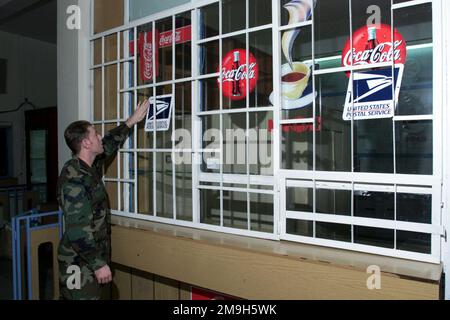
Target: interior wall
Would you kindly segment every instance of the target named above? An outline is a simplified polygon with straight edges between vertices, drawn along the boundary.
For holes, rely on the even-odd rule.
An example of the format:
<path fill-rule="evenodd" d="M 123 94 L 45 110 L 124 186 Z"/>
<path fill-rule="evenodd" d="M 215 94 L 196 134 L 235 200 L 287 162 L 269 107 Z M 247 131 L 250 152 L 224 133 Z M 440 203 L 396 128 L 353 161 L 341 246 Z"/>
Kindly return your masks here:
<path fill-rule="evenodd" d="M 31 102 L 38 108 L 45 108 L 57 105 L 56 50 L 56 44 L 49 43 L 21 36 L 0 31 L 0 57 L 7 60 L 7 94 L 0 94 L 0 112 L 15 109 L 27 98 Z M 13 175 L 17 178 L 19 183 L 26 183 L 25 127 L 25 122 L 24 111 L 33 109 L 28 105 L 16 112 L 0 113 L 0 123 L 3 127 L 11 125 L 12 129 L 13 149 Z"/>

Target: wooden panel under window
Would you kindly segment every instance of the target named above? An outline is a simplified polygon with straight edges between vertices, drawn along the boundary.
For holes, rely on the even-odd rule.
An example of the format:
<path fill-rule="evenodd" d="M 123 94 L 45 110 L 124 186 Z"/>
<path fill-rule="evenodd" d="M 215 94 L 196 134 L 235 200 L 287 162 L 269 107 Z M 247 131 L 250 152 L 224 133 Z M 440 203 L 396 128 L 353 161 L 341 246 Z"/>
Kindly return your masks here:
<path fill-rule="evenodd" d="M 111 267 L 112 267 L 113 273 L 112 298 L 114 300 L 132 300 L 132 289 L 131 272 L 131 268 L 113 263 Z"/>
<path fill-rule="evenodd" d="M 166 278 L 159 276 L 155 276 L 154 291 L 155 289 L 155 300 L 179 300 L 179 285 L 178 281 Z"/>
<path fill-rule="evenodd" d="M 118 27 L 124 24 L 124 0 L 94 0 L 94 34 L 100 33 L 113 28 Z"/>
<path fill-rule="evenodd" d="M 326 248 L 322 251 L 313 246 L 298 244 L 296 254 L 293 247 L 283 242 L 277 243 L 261 240 L 250 249 L 248 239 L 237 236 L 233 237 L 233 245 L 221 245 L 222 237 L 210 232 L 194 230 L 191 234 L 188 229 L 147 222 L 139 222 L 141 229 L 114 225 L 119 222 L 123 225 L 127 222 L 131 225 L 137 225 L 137 220 L 112 217 L 112 261 L 184 283 L 229 295 L 246 299 L 427 299 L 438 299 L 441 269 L 437 266 L 407 261 L 406 265 L 403 260 L 370 255 Z M 386 271 L 382 271 L 382 290 L 367 290 L 367 265 L 376 261 L 383 264 Z M 419 273 L 423 277 L 424 267 L 428 272 L 425 279 L 418 278 Z M 275 254 L 272 252 L 289 252 L 289 254 Z M 310 256 L 311 251 L 316 250 L 314 257 Z M 273 250 L 272 245 L 281 250 Z M 169 294 L 158 297 L 173 296 Z M 220 277 L 216 276 L 220 269 Z"/>
<path fill-rule="evenodd" d="M 113 274 L 112 297 L 113 300 L 191 300 L 191 286 L 187 284 L 149 273 L 137 269 L 114 263 L 112 263 Z"/>
<path fill-rule="evenodd" d="M 155 300 L 155 275 L 138 270 L 132 269 L 131 281 L 132 285 L 132 300 Z"/>

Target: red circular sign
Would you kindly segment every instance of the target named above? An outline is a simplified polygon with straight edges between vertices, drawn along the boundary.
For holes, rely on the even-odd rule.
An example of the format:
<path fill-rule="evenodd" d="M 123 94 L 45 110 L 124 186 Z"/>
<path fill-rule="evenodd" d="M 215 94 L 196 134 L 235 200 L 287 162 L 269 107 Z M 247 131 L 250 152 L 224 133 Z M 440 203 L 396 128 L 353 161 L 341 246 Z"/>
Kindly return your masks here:
<path fill-rule="evenodd" d="M 392 33 L 391 26 L 383 24 L 380 24 L 375 26 L 364 26 L 353 33 L 353 51 L 350 47 L 350 37 L 347 41 L 342 52 L 342 62 L 343 66 L 369 65 L 376 63 L 382 63 L 395 61 L 396 64 L 405 64 L 407 55 L 406 42 L 400 33 L 394 28 L 394 39 L 392 39 Z M 346 76 L 350 76 L 348 72 Z"/>
<path fill-rule="evenodd" d="M 223 95 L 234 101 L 245 99 L 247 95 L 247 76 L 249 79 L 249 92 L 251 93 L 255 88 L 259 74 L 259 67 L 253 54 L 249 53 L 249 61 L 247 64 L 246 49 L 236 49 L 227 53 L 223 59 L 222 66 L 221 78 L 218 79 L 218 85 L 220 89 L 220 80 L 222 79 Z"/>

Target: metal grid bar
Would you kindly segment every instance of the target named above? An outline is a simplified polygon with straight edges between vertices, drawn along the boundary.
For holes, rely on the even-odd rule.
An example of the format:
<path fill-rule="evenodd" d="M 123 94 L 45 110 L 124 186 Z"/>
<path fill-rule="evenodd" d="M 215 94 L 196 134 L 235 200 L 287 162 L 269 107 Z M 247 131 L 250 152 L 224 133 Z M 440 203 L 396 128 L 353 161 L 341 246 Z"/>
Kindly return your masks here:
<path fill-rule="evenodd" d="M 328 214 L 294 211 L 287 211 L 285 216 L 289 219 L 306 220 L 306 221 L 323 222 L 340 224 L 353 225 L 377 228 L 415 232 L 431 234 L 443 235 L 443 228 L 440 226 L 436 226 L 428 224 L 416 223 L 391 220 L 385 220 L 352 216 Z"/>
<path fill-rule="evenodd" d="M 251 231 L 251 217 L 250 194 L 247 190 L 250 189 L 250 170 L 249 147 L 249 138 L 250 120 L 249 116 L 250 116 L 248 111 L 250 107 L 250 90 L 249 86 L 250 82 L 249 75 L 246 78 L 246 135 L 245 133 L 246 139 L 246 149 L 245 147 L 247 181 L 246 195 L 247 201 L 247 230 Z M 249 30 L 248 32 L 249 26 L 249 0 L 246 0 L 245 4 L 246 8 L 246 31 L 245 35 L 246 39 L 246 54 L 247 72 L 250 64 L 249 59 Z"/>
<path fill-rule="evenodd" d="M 173 219 L 176 220 L 177 218 L 177 207 L 176 202 L 177 198 L 176 185 L 176 175 L 175 154 L 175 141 L 176 140 L 172 139 L 172 149 L 171 153 L 172 167 L 172 185 L 173 215 Z M 175 37 L 176 23 L 175 15 L 173 15 L 172 18 L 172 78 L 173 82 L 176 78 L 176 71 L 175 73 L 177 67 L 176 62 L 176 41 Z M 172 116 L 172 137 L 174 137 L 176 124 L 175 118 L 176 100 L 176 86 L 174 82 L 172 84 L 172 97 L 173 101 Z"/>
<path fill-rule="evenodd" d="M 220 226 L 223 227 L 223 218 L 224 198 L 223 187 L 224 183 L 223 178 L 224 151 L 223 126 L 223 115 L 219 115 L 220 123 L 219 127 L 221 132 L 220 139 L 220 162 L 219 160 L 220 168 Z M 222 12 L 223 8 L 223 0 L 219 0 L 219 35 L 223 35 L 223 16 Z M 219 70 L 223 71 L 223 38 L 219 38 Z M 220 110 L 223 110 L 223 81 L 220 81 L 220 92 L 219 96 L 220 102 Z M 222 79 L 222 74 L 220 74 L 220 79 Z"/>
<path fill-rule="evenodd" d="M 392 9 L 395 10 L 410 7 L 428 3 L 432 3 L 433 0 L 411 0 L 413 1 L 408 1 L 400 3 L 392 4 Z"/>
<path fill-rule="evenodd" d="M 155 51 L 156 45 L 156 19 L 152 23 L 152 59 L 153 67 L 152 65 L 153 75 L 153 84 L 155 85 L 157 76 L 156 69 L 156 49 Z M 153 153 L 153 212 L 153 216 L 157 216 L 157 185 L 156 162 L 156 153 Z M 153 86 L 153 98 L 155 102 L 153 105 L 153 132 L 152 130 L 153 138 L 153 148 L 157 149 L 156 148 L 156 126 L 157 128 L 156 119 L 156 87 L 157 86 Z"/>
<path fill-rule="evenodd" d="M 138 170 L 138 153 L 137 150 L 134 154 L 134 171 L 135 169 L 134 176 L 135 180 L 134 189 L 134 209 L 136 215 L 138 212 L 138 187 L 139 183 Z M 133 45 L 134 43 L 134 66 L 133 64 L 134 71 L 133 78 L 134 76 L 133 82 L 135 86 L 138 81 L 137 73 L 138 73 L 137 67 L 138 63 L 137 58 L 138 54 L 137 53 L 137 47 L 138 31 L 137 27 L 134 27 L 133 36 L 134 40 Z M 137 89 L 134 89 L 134 106 L 138 105 L 137 104 L 138 98 L 138 94 Z M 137 147 L 137 130 L 138 132 L 137 126 L 135 126 L 134 135 L 134 146 Z M 131 109 L 134 110 L 134 107 Z"/>
<path fill-rule="evenodd" d="M 121 76 L 120 69 L 120 64 L 118 61 L 117 66 L 117 87 L 116 91 L 117 101 L 116 100 L 117 107 L 117 111 L 116 109 L 117 115 L 117 119 L 119 119 L 120 115 L 120 108 L 121 104 L 120 93 L 120 85 L 121 79 L 120 74 Z M 117 183 L 118 210 L 122 209 L 122 200 L 121 183 Z M 121 54 L 121 34 L 119 31 L 117 34 L 117 59 L 119 59 Z M 120 170 L 121 166 L 121 158 L 119 153 L 117 157 L 118 158 L 117 165 L 117 176 L 120 180 L 122 174 Z M 117 126 L 119 126 L 121 121 L 117 121 Z"/>
<path fill-rule="evenodd" d="M 199 110 L 196 106 L 200 106 L 199 99 L 199 80 L 194 80 L 191 87 L 192 89 L 191 96 L 192 102 L 191 113 L 192 111 L 191 123 L 192 133 L 191 144 L 194 150 L 202 148 L 201 141 L 201 121 L 198 116 Z M 201 161 L 201 153 L 191 153 L 192 157 L 192 205 L 192 215 L 193 213 L 192 222 L 197 225 L 200 223 L 200 192 L 196 187 L 199 183 L 198 177 L 199 175 L 199 169 Z M 199 54 L 198 45 L 196 45 L 199 34 L 198 28 L 200 11 L 196 9 L 191 12 L 192 22 L 192 41 L 193 45 L 191 47 L 192 57 L 192 75 L 194 79 L 198 77 L 199 71 L 198 58 Z"/>

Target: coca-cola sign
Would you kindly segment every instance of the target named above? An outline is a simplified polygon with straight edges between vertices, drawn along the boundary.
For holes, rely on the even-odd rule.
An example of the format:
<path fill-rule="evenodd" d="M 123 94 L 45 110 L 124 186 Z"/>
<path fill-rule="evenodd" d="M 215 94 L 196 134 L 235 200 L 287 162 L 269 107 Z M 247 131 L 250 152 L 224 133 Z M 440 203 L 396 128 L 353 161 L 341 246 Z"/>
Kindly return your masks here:
<path fill-rule="evenodd" d="M 173 32 L 171 31 L 159 32 L 159 30 L 155 30 L 155 35 L 156 39 L 155 44 L 155 48 L 153 48 L 152 31 L 139 33 L 137 48 L 138 48 L 138 54 L 140 61 L 140 75 L 143 82 L 148 82 L 153 80 L 153 76 L 159 74 L 159 49 L 172 46 Z M 175 44 L 180 44 L 190 42 L 192 39 L 192 29 L 190 25 L 178 28 L 175 31 Z M 130 41 L 129 47 L 130 51 L 130 56 L 134 56 L 134 41 Z M 153 70 L 153 55 L 155 58 L 155 70 Z"/>
<path fill-rule="evenodd" d="M 191 41 L 191 36 L 192 34 L 190 25 L 184 27 L 178 28 L 175 31 L 175 43 L 178 44 L 186 43 Z M 172 46 L 173 41 L 172 40 L 173 31 L 167 31 L 165 32 L 160 33 L 159 42 L 159 48 L 162 48 Z"/>
<path fill-rule="evenodd" d="M 406 42 L 400 33 L 394 28 L 394 36 L 392 39 L 392 30 L 391 26 L 383 24 L 372 26 L 365 26 L 355 31 L 352 37 L 353 47 L 351 49 L 351 42 L 349 37 L 342 52 L 342 62 L 343 66 L 349 66 L 366 65 L 378 63 L 395 62 L 395 64 L 405 64 L 407 55 Z M 350 76 L 348 72 L 346 76 Z"/>
<path fill-rule="evenodd" d="M 255 88 L 259 74 L 259 67 L 253 54 L 249 53 L 249 60 L 247 63 L 246 50 L 244 49 L 235 49 L 226 54 L 222 62 L 222 70 L 219 70 L 220 74 L 218 81 L 219 89 L 222 82 L 223 95 L 231 100 L 236 101 L 245 99 L 247 95 L 247 77 L 249 80 L 249 92 L 251 93 Z"/>
<path fill-rule="evenodd" d="M 152 42 L 148 42 L 144 36 L 144 39 L 142 51 L 143 59 L 142 58 L 143 64 L 143 73 L 142 78 L 145 80 L 151 80 L 153 76 L 153 47 Z"/>
<path fill-rule="evenodd" d="M 154 74 L 158 74 L 159 65 L 158 58 L 158 50 L 155 50 L 155 67 L 156 69 L 154 73 L 153 66 L 153 49 L 152 32 L 144 32 L 139 35 L 138 44 L 140 63 L 140 67 L 141 79 L 145 82 L 153 80 Z M 160 33 L 156 32 L 156 38 L 158 39 Z"/>

